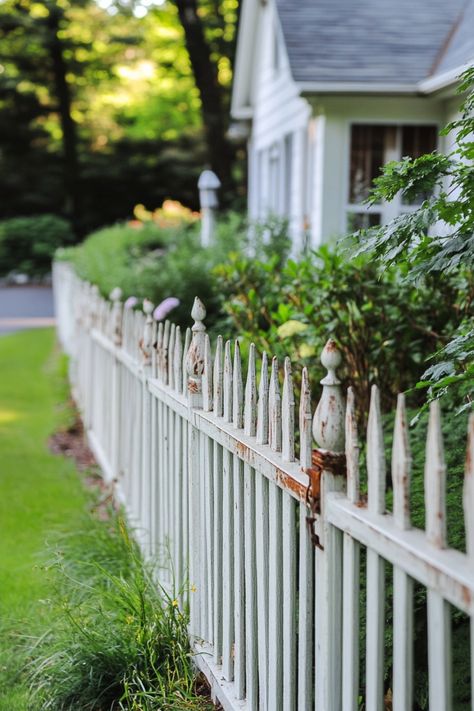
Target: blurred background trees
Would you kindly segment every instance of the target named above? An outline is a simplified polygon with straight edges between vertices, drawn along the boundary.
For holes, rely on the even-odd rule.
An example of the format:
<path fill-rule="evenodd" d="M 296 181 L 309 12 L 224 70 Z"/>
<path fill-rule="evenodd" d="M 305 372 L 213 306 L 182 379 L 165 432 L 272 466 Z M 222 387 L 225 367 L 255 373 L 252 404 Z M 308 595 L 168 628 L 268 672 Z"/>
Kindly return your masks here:
<path fill-rule="evenodd" d="M 222 200 L 227 206 L 243 199 L 241 156 L 227 139 L 229 97 L 238 13 L 238 0 L 167 0 L 163 2 L 104 0 L 3 0 L 0 11 L 0 218 L 51 213 L 70 219 L 77 238 L 99 226 L 130 217 L 137 202 L 153 209 L 169 197 L 196 209 L 198 174 L 207 165 L 219 174 L 223 183 Z"/>

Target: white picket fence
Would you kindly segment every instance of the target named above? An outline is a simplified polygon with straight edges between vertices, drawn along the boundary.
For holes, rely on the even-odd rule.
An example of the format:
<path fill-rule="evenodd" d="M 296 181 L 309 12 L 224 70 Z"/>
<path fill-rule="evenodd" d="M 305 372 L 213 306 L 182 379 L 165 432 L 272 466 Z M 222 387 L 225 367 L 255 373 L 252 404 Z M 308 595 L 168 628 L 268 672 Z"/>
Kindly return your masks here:
<path fill-rule="evenodd" d="M 313 419 L 308 374 L 303 368 L 299 420 L 296 424 L 291 361 L 284 361 L 282 388 L 278 361 L 261 356 L 258 379 L 255 347 L 250 346 L 248 368 L 244 384 L 238 341 L 223 343 L 220 337 L 212 348 L 204 327 L 205 309 L 197 299 L 192 314 L 194 325 L 184 336 L 174 324 L 153 322 L 151 302 L 144 302 L 144 312 L 123 309 L 117 289 L 108 301 L 100 297 L 96 288 L 79 280 L 67 263 L 54 264 L 54 284 L 59 337 L 71 360 L 71 380 L 93 450 L 107 480 L 115 482 L 116 493 L 125 506 L 145 554 L 161 561 L 157 574 L 163 586 L 190 603 L 190 636 L 198 664 L 224 708 L 269 711 L 380 711 L 385 709 L 384 688 L 391 687 L 394 711 L 413 709 L 413 628 L 414 580 L 427 588 L 429 711 L 452 710 L 450 604 L 472 617 L 474 610 L 474 418 L 470 425 L 464 496 L 467 554 L 446 548 L 446 481 L 439 408 L 432 404 L 426 448 L 425 487 L 426 527 L 423 532 L 410 526 L 410 448 L 403 395 L 398 398 L 392 455 L 393 513 L 386 512 L 386 472 L 378 389 L 373 386 L 368 424 L 366 457 L 368 480 L 367 502 L 359 495 L 359 449 L 353 392 L 349 390 L 346 406 L 335 371 L 341 357 L 330 340 L 321 359 L 328 371 Z M 385 577 L 386 561 L 393 567 L 393 678 L 384 684 Z M 365 678 L 360 681 L 360 589 L 366 588 Z M 367 549 L 363 577 L 359 553 Z M 299 462 L 295 457 L 295 431 L 299 438 Z M 474 639 L 471 635 L 471 659 L 474 664 Z M 310 536 L 306 518 L 314 519 Z M 318 446 L 313 451 L 311 430 Z"/>

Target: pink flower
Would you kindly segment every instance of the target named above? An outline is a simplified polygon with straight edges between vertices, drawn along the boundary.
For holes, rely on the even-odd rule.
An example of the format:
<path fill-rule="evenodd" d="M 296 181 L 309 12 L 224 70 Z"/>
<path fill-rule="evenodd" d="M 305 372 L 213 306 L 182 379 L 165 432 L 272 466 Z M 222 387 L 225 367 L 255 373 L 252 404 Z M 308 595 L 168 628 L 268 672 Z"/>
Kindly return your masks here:
<path fill-rule="evenodd" d="M 153 313 L 155 320 L 160 321 L 164 319 L 170 312 L 180 304 L 180 300 L 175 297 L 168 297 L 161 302 L 155 309 Z"/>
<path fill-rule="evenodd" d="M 127 309 L 131 309 L 137 305 L 138 301 L 137 297 L 133 296 L 129 296 L 124 303 L 124 308 Z"/>

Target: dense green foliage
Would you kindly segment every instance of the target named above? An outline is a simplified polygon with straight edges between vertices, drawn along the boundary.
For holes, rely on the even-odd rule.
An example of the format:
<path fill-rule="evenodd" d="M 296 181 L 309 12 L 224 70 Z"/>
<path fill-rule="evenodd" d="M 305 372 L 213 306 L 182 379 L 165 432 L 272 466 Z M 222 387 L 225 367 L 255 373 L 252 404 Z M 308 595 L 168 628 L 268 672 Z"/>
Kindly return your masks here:
<path fill-rule="evenodd" d="M 177 3 L 173 0 L 153 4 L 122 0 L 5 0 L 0 5 L 0 188 L 2 195 L 0 218 L 54 212 L 70 219 L 79 237 L 98 227 L 131 217 L 135 205 L 142 202 L 152 209 L 170 197 L 197 208 L 197 179 L 200 171 L 214 160 L 203 121 L 202 106 L 207 105 L 206 122 L 216 115 L 223 137 L 228 123 L 228 101 L 238 8 L 237 0 L 199 0 L 198 7 L 203 36 L 202 55 L 209 51 L 207 67 L 201 67 L 203 77 L 210 72 L 223 100 L 209 108 L 204 86 L 198 88 Z M 221 199 L 226 202 L 242 199 L 242 179 L 238 156 L 233 149 L 227 155 L 228 169 L 235 178 L 231 192 L 227 183 Z"/>
<path fill-rule="evenodd" d="M 188 614 L 156 584 L 150 568 L 144 564 L 136 545 L 130 538 L 122 519 L 109 512 L 110 518 L 102 520 L 88 516 L 84 523 L 84 529 L 59 536 L 54 545 L 54 556 L 48 568 L 54 571 L 58 586 L 53 604 L 56 620 L 50 630 L 30 645 L 31 658 L 27 669 L 31 690 L 30 710 L 47 711 L 94 711 L 101 708 L 129 711 L 203 710 L 211 708 L 211 703 L 196 694 L 196 681 L 187 633 Z"/>
<path fill-rule="evenodd" d="M 454 132 L 454 149 L 448 156 L 432 153 L 414 160 L 409 158 L 387 164 L 377 180 L 369 202 L 379 202 L 392 199 L 399 191 L 408 203 L 421 193 L 430 195 L 416 210 L 399 216 L 389 224 L 361 232 L 358 236 L 360 243 L 359 250 L 373 254 L 387 265 L 404 264 L 406 271 L 406 282 L 415 283 L 429 273 L 440 285 L 455 278 L 462 284 L 463 299 L 456 302 L 453 312 L 456 327 L 449 340 L 435 356 L 436 362 L 422 376 L 421 387 L 429 387 L 430 397 L 439 397 L 455 386 L 462 385 L 464 397 L 459 402 L 469 409 L 474 407 L 474 141 L 474 68 L 465 73 L 459 90 L 466 93 L 459 119 L 447 126 L 443 133 Z"/>
<path fill-rule="evenodd" d="M 326 340 L 331 336 L 338 342 L 344 357 L 346 382 L 355 386 L 359 408 L 367 412 L 370 385 L 375 382 L 381 384 L 385 410 L 393 407 L 396 393 L 412 387 L 426 368 L 425 360 L 452 332 L 455 326 L 452 305 L 458 297 L 457 284 L 446 281 L 440 286 L 432 280 L 426 280 L 424 284 L 403 286 L 404 270 L 394 267 L 382 271 L 373 259 L 362 257 L 349 260 L 346 254 L 324 248 L 297 260 L 286 259 L 277 253 L 265 262 L 234 254 L 228 263 L 216 268 L 217 286 L 222 311 L 228 315 L 223 327 L 226 332 L 237 333 L 247 341 L 254 341 L 259 349 L 283 357 L 288 354 L 295 362 L 309 364 L 313 373 Z"/>
<path fill-rule="evenodd" d="M 72 243 L 74 239 L 70 224 L 65 220 L 54 215 L 45 214 L 32 217 L 13 218 L 0 221 L 0 276 L 4 276 L 10 272 L 15 271 L 35 277 L 44 275 L 50 272 L 52 258 L 57 248 Z"/>

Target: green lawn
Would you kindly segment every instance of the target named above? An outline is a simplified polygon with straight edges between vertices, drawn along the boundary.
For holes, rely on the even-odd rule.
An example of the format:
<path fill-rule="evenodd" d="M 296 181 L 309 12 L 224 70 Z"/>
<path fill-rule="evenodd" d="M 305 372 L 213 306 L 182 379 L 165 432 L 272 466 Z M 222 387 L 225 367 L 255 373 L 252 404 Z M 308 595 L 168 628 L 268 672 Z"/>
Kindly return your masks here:
<path fill-rule="evenodd" d="M 27 711 L 26 691 L 15 674 L 19 666 L 15 644 L 16 634 L 25 634 L 48 624 L 49 606 L 47 602 L 52 582 L 43 568 L 45 544 L 49 534 L 58 526 L 72 528 L 84 512 L 87 496 L 71 460 L 50 454 L 47 445 L 48 437 L 67 415 L 56 403 L 65 401 L 64 360 L 55 346 L 55 334 L 51 328 L 0 337 L 0 630 L 0 711 Z"/>

